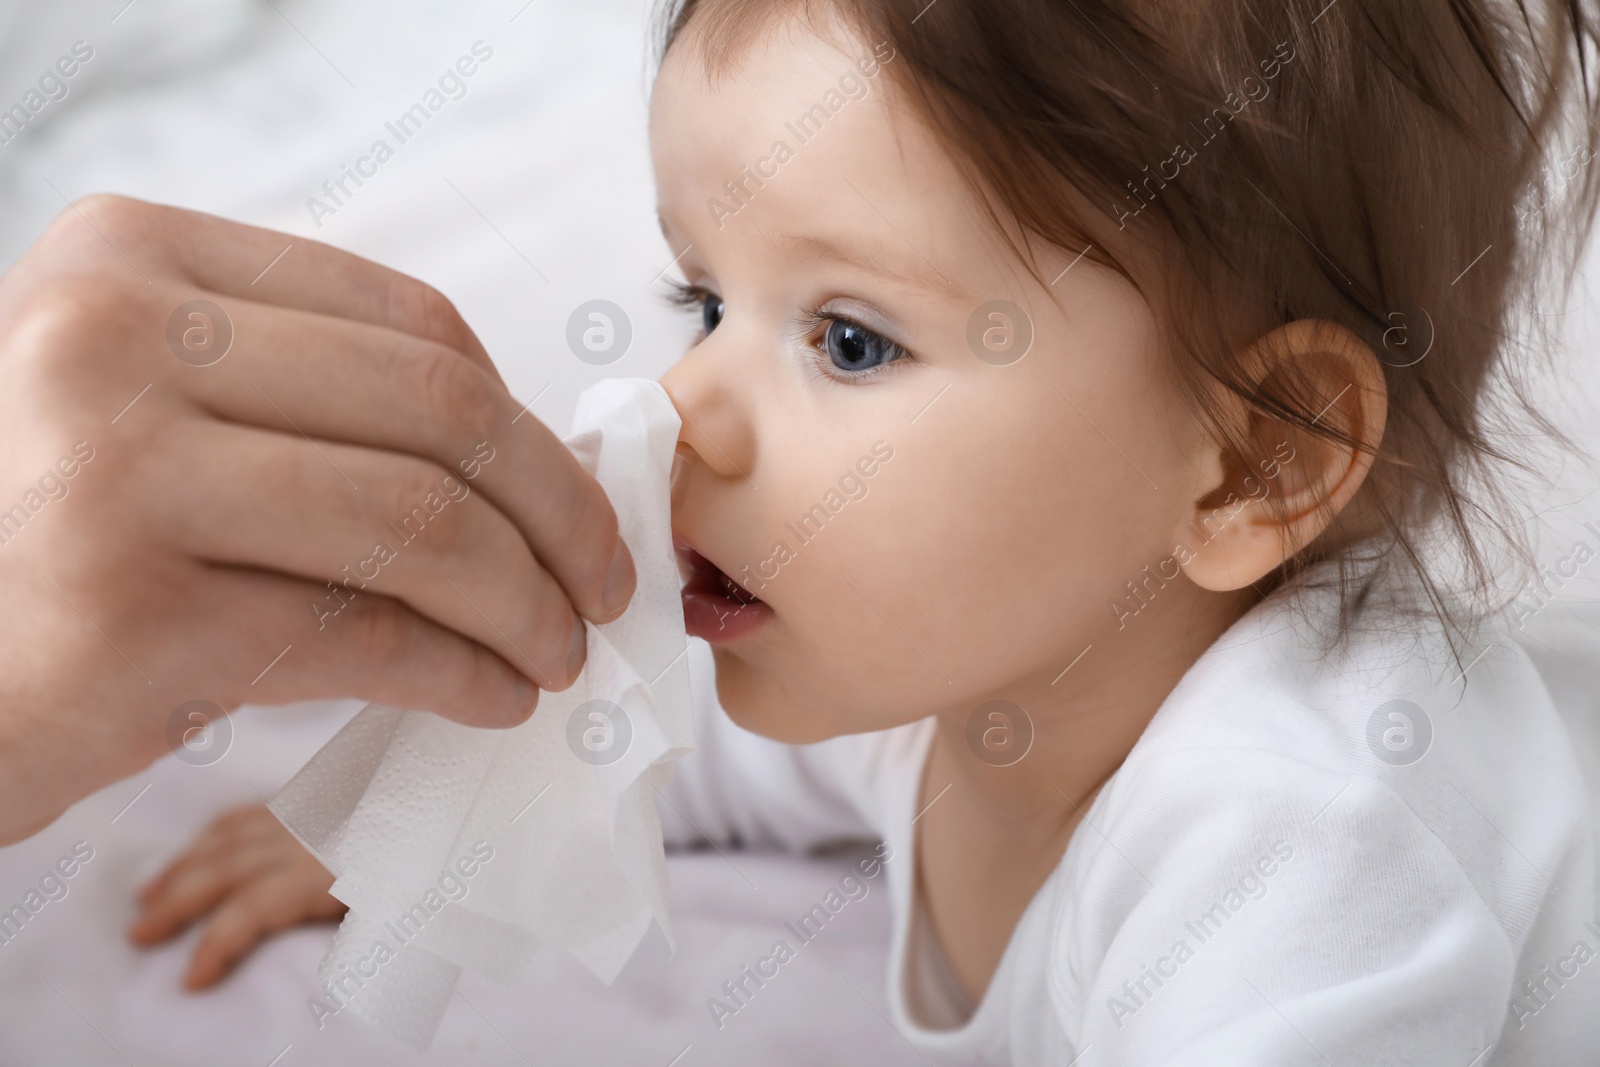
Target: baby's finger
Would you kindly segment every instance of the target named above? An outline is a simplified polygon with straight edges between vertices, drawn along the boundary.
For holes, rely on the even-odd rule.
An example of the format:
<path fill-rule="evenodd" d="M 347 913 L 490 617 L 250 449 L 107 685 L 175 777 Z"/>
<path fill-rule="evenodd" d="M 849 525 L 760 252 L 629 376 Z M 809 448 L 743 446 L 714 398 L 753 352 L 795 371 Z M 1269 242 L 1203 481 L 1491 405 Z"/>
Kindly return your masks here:
<path fill-rule="evenodd" d="M 204 837 L 208 839 L 214 838 L 231 839 L 255 838 L 284 833 L 282 825 L 266 804 L 253 804 L 227 811 L 220 815 L 210 824 Z"/>
<path fill-rule="evenodd" d="M 344 907 L 324 890 L 317 890 L 292 871 L 284 871 L 249 885 L 223 903 L 206 925 L 195 949 L 184 982 L 187 989 L 198 990 L 214 984 L 227 974 L 242 957 L 269 935 L 306 919 L 337 917 Z"/>
<path fill-rule="evenodd" d="M 269 840 L 242 845 L 233 850 L 196 857 L 186 856 L 155 886 L 151 894 L 142 901 L 145 911 L 128 930 L 129 939 L 146 944 L 165 940 L 182 931 L 241 884 L 259 876 L 281 862 L 282 850 Z"/>
<path fill-rule="evenodd" d="M 215 861 L 218 857 L 232 852 L 244 845 L 265 843 L 284 833 L 276 818 L 263 806 L 233 810 L 221 816 L 207 827 L 200 836 L 153 878 L 137 891 L 137 900 L 145 905 L 166 891 L 166 887 L 179 873 L 196 865 Z"/>
<path fill-rule="evenodd" d="M 253 832 L 248 836 L 234 832 L 221 832 L 214 826 L 175 859 L 153 879 L 138 891 L 137 898 L 146 909 L 158 900 L 171 894 L 174 884 L 193 877 L 194 872 L 231 867 L 238 874 L 253 873 L 264 861 L 273 843 L 272 837 L 260 832 Z"/>

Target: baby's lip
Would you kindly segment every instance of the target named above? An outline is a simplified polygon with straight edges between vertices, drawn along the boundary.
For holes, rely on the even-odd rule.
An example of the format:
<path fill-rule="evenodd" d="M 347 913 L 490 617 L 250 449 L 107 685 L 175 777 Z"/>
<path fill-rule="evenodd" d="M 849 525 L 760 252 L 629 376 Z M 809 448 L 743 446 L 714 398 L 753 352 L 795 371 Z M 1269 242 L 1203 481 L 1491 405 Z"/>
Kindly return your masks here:
<path fill-rule="evenodd" d="M 682 573 L 685 577 L 684 595 L 705 594 L 746 603 L 758 603 L 759 599 L 730 575 L 686 540 L 675 536 L 674 547 Z"/>
<path fill-rule="evenodd" d="M 722 645 L 747 640 L 763 628 L 774 613 L 766 602 L 757 598 L 687 541 L 675 538 L 675 550 L 685 576 L 681 594 L 686 634 Z"/>

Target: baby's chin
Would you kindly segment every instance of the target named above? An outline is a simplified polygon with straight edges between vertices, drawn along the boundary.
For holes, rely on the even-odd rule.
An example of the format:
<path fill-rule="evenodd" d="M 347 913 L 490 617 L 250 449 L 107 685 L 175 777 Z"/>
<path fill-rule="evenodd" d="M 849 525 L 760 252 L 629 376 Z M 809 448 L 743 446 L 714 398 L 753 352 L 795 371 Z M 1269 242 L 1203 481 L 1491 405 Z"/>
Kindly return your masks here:
<path fill-rule="evenodd" d="M 843 701 L 830 701 L 812 692 L 789 691 L 767 672 L 727 649 L 713 646 L 718 700 L 730 719 L 741 728 L 777 741 L 789 744 L 809 744 L 856 731 L 820 709 L 840 706 Z"/>

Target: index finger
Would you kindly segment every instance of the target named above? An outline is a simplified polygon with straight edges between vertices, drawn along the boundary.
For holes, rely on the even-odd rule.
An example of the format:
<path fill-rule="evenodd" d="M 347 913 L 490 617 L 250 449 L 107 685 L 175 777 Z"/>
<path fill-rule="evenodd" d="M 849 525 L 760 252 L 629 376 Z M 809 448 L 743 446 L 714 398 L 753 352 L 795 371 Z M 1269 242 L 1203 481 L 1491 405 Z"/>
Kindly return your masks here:
<path fill-rule="evenodd" d="M 125 245 L 147 265 L 162 268 L 171 276 L 213 293 L 380 326 L 452 347 L 502 385 L 503 381 L 486 350 L 450 300 L 433 287 L 417 279 L 354 254 L 323 243 L 195 211 L 113 195 L 95 195 L 73 205 L 73 210 L 120 248 Z"/>

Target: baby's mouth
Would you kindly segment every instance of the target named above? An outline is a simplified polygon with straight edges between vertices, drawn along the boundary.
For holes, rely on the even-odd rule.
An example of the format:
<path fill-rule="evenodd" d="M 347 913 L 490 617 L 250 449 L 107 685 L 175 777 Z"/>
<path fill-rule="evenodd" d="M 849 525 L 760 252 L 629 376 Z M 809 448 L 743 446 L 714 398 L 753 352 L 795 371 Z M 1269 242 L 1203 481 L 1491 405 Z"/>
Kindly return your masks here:
<path fill-rule="evenodd" d="M 680 565 L 687 573 L 687 580 L 683 590 L 684 596 L 697 595 L 729 600 L 732 611 L 743 605 L 762 603 L 759 599 L 733 578 L 724 572 L 714 563 L 687 544 L 680 542 L 675 544 Z"/>
<path fill-rule="evenodd" d="M 714 563 L 685 542 L 675 542 L 676 552 L 685 576 L 682 597 L 686 628 L 689 634 L 716 643 L 730 642 L 759 631 L 772 615 L 772 609 Z"/>

